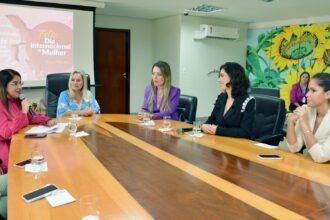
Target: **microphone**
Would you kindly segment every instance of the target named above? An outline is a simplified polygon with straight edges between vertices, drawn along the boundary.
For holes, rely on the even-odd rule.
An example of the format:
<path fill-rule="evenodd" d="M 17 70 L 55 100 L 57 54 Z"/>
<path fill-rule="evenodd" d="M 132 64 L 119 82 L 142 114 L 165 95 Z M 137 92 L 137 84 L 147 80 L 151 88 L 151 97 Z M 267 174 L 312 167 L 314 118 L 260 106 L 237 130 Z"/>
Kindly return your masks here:
<path fill-rule="evenodd" d="M 31 106 L 29 106 L 29 110 L 28 110 L 30 114 L 32 117 L 36 117 L 36 114 L 33 110 Z M 23 94 L 22 93 L 19 97 L 20 100 L 22 101 L 26 99 L 25 95 Z"/>
<path fill-rule="evenodd" d="M 176 131 L 178 134 L 184 134 L 182 133 L 193 131 L 193 128 L 177 128 Z"/>

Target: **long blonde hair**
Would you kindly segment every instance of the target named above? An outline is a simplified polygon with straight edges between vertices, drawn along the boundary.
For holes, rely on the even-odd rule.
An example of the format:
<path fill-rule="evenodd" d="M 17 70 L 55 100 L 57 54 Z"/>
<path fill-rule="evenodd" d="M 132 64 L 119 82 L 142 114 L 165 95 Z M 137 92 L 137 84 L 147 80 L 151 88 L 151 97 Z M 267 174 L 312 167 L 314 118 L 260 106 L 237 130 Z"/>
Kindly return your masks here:
<path fill-rule="evenodd" d="M 81 77 L 83 82 L 83 86 L 80 92 L 82 96 L 82 100 L 84 100 L 86 102 L 90 102 L 91 97 L 90 93 L 87 88 L 87 78 L 86 74 L 83 73 L 83 71 L 76 71 L 78 70 L 71 72 L 68 84 L 69 91 L 69 95 L 71 99 L 75 99 L 76 98 L 71 86 L 71 82 L 74 74 L 79 74 Z"/>
<path fill-rule="evenodd" d="M 164 95 L 163 93 L 164 98 L 163 102 L 160 108 L 160 111 L 164 111 L 165 109 L 169 107 L 169 96 L 171 85 L 171 71 L 170 67 L 168 63 L 163 61 L 157 61 L 152 67 L 152 71 L 154 67 L 158 67 L 159 68 L 161 73 L 164 78 Z M 149 112 L 153 112 L 154 107 L 153 104 L 153 97 L 156 92 L 156 87 L 153 82 L 153 80 L 151 80 L 151 90 L 149 94 L 148 101 L 148 108 Z"/>

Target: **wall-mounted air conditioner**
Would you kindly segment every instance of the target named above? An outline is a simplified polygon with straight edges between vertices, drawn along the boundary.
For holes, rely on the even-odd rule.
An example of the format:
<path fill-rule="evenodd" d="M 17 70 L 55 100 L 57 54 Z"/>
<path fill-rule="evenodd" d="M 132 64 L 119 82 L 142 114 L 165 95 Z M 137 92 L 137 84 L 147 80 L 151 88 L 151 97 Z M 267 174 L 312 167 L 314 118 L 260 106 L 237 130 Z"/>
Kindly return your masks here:
<path fill-rule="evenodd" d="M 198 39 L 213 38 L 218 39 L 235 40 L 239 38 L 239 35 L 238 28 L 223 27 L 210 25 L 205 24 L 201 24 L 200 26 L 200 30 L 196 31 L 195 30 L 195 34 L 194 39 Z"/>

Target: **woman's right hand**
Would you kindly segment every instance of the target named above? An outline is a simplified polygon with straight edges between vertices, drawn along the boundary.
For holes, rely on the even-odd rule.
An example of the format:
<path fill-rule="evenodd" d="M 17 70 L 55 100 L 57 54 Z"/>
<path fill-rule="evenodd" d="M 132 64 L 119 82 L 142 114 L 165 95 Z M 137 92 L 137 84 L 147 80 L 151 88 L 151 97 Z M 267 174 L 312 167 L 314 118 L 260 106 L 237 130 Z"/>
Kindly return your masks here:
<path fill-rule="evenodd" d="M 30 105 L 29 101 L 26 99 L 25 99 L 21 101 L 22 111 L 22 112 L 26 114 L 27 113 L 28 113 Z"/>

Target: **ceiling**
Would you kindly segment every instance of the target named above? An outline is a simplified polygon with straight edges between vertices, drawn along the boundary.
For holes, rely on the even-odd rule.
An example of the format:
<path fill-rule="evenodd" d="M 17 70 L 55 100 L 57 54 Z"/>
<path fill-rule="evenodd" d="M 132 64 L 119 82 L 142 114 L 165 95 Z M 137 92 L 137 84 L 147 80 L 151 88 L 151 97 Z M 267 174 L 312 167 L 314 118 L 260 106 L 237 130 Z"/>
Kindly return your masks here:
<path fill-rule="evenodd" d="M 217 18 L 247 23 L 253 23 L 275 21 L 297 19 L 306 19 L 316 17 L 330 16 L 330 0 L 275 0 L 270 3 L 263 2 L 262 0 L 86 0 L 92 2 L 105 2 L 105 8 L 96 8 L 96 14 L 101 15 L 107 15 L 129 17 L 133 18 L 154 19 L 183 14 L 186 9 L 198 6 L 202 4 L 206 4 L 223 7 L 225 10 L 220 12 L 216 12 L 207 16 Z M 189 16 L 197 16 L 196 14 L 190 13 Z"/>

